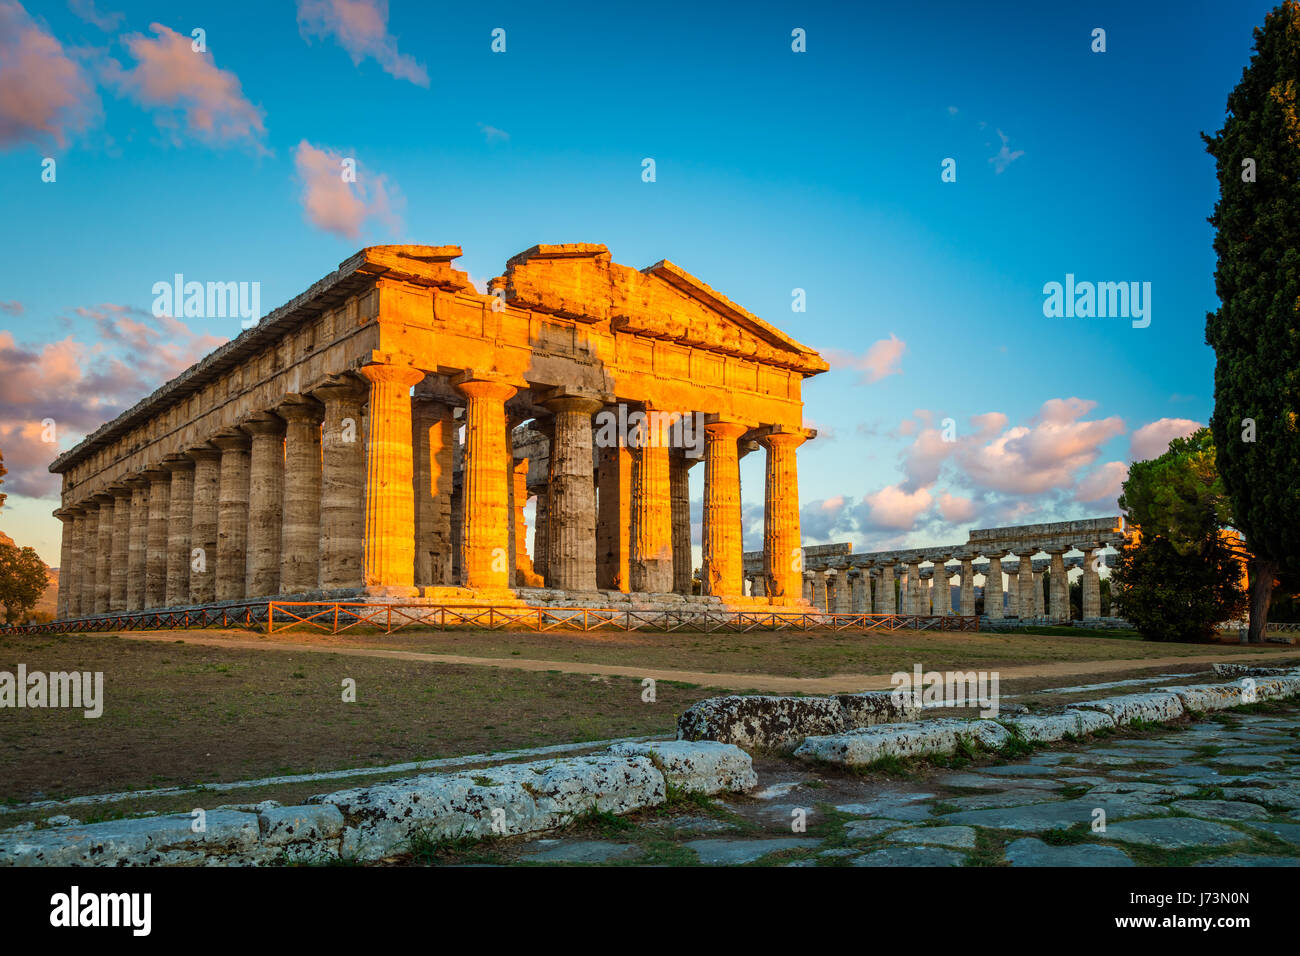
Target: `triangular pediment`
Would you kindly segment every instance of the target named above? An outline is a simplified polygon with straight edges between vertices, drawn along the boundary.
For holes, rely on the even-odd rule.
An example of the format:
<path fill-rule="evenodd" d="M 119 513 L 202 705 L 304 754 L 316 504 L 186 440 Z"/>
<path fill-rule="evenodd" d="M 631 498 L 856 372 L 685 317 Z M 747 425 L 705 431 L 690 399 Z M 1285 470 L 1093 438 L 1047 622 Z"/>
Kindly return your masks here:
<path fill-rule="evenodd" d="M 502 279 L 508 304 L 592 324 L 606 324 L 614 330 L 752 358 L 759 362 L 813 374 L 828 369 L 828 364 L 813 350 L 744 309 L 673 263 L 663 260 L 641 271 L 613 262 L 606 246 L 595 244 L 538 245 L 512 258 Z"/>

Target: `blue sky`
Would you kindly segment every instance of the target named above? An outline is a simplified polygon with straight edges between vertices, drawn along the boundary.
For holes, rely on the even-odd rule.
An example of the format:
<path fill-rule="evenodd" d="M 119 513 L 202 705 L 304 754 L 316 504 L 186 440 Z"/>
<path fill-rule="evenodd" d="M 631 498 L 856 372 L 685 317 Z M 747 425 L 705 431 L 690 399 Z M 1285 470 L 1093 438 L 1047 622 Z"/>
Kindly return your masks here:
<path fill-rule="evenodd" d="M 800 454 L 806 541 L 851 540 L 859 550 L 961 538 L 970 527 L 1111 513 L 1124 466 L 1210 415 L 1214 357 L 1203 341 L 1205 312 L 1216 307 L 1209 216 L 1218 187 L 1199 133 L 1216 131 L 1269 3 L 1090 4 L 1086 9 L 1027 3 L 567 5 L 391 3 L 386 13 L 367 0 L 248 3 L 0 3 L 8 38 L 0 43 L 0 376 L 0 446 L 9 469 L 0 528 L 57 564 L 58 521 L 33 424 L 54 416 L 62 448 L 239 329 L 237 320 L 191 320 L 189 329 L 151 326 L 152 284 L 180 271 L 195 279 L 259 281 L 264 312 L 294 296 L 363 245 L 390 242 L 462 245 L 461 266 L 480 282 L 501 272 L 508 257 L 538 242 L 605 242 L 616 260 L 639 268 L 666 257 L 829 357 L 833 370 L 805 383 L 806 419 L 823 434 Z M 1042 286 L 1065 278 L 1152 283 L 1152 324 L 1139 330 L 1124 318 L 1045 319 Z M 352 206 L 310 201 L 310 158 L 324 163 L 355 156 L 360 179 Z M 187 39 L 196 26 L 207 33 L 192 82 L 164 54 L 165 28 Z M 15 107 L 16 66 L 34 55 L 49 73 L 36 106 Z M 742 463 L 751 548 L 762 508 L 762 454 Z M 938 442 L 940 421 L 954 419 L 957 442 Z M 941 161 L 956 159 L 957 182 L 941 183 Z M 42 158 L 56 159 L 57 181 L 41 182 Z M 792 29 L 806 30 L 807 53 L 791 51 Z M 807 312 L 791 312 L 792 289 L 806 290 Z M 506 30 L 506 53 L 491 52 L 492 29 Z M 641 181 L 643 158 L 656 160 L 656 182 Z M 1090 50 L 1096 27 L 1106 30 L 1106 53 Z"/>

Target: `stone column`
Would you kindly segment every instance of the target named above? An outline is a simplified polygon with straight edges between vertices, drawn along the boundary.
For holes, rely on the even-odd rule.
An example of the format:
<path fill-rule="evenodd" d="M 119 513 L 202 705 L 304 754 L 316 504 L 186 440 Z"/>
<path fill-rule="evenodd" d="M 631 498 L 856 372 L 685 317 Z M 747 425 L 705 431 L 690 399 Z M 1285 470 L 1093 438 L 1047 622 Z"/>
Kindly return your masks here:
<path fill-rule="evenodd" d="M 87 508 L 83 503 L 67 509 L 73 516 L 72 554 L 69 565 L 71 572 L 67 585 L 67 603 L 65 612 L 67 619 L 76 619 L 82 616 L 82 597 L 88 556 L 93 557 L 91 550 L 87 545 Z M 65 589 L 61 570 L 60 590 Z"/>
<path fill-rule="evenodd" d="M 964 554 L 958 557 L 961 563 L 960 575 L 959 611 L 962 616 L 973 616 L 976 612 L 976 599 L 974 583 L 973 554 Z"/>
<path fill-rule="evenodd" d="M 1032 567 L 1032 552 L 1016 552 L 1019 559 L 1018 572 L 1018 597 L 1017 601 L 1018 615 L 1021 620 L 1026 620 L 1034 617 L 1036 612 L 1033 594 L 1034 586 Z"/>
<path fill-rule="evenodd" d="M 1070 620 L 1068 576 L 1064 563 L 1064 552 L 1059 550 L 1050 552 L 1050 581 L 1051 595 L 1050 619 L 1054 622 L 1065 622 Z"/>
<path fill-rule="evenodd" d="M 324 591 L 352 591 L 363 587 L 363 546 L 364 538 L 366 462 L 364 433 L 362 429 L 362 411 L 369 389 L 362 383 L 349 378 L 314 389 L 311 395 L 323 403 L 321 492 L 320 496 L 319 587 Z"/>
<path fill-rule="evenodd" d="M 536 572 L 528 551 L 527 540 L 528 525 L 525 508 L 530 495 L 527 486 L 530 458 L 515 458 L 511 479 L 512 525 L 514 529 L 514 571 L 516 587 L 544 587 L 544 582 Z M 593 489 L 593 511 L 592 524 L 595 525 L 595 502 Z M 594 564 L 594 534 L 593 530 L 593 568 Z M 595 487 L 593 471 L 592 487 Z"/>
<path fill-rule="evenodd" d="M 1043 583 L 1043 571 L 1035 570 L 1033 580 L 1034 586 L 1035 616 L 1039 618 L 1046 618 L 1046 609 Z"/>
<path fill-rule="evenodd" d="M 815 608 L 824 611 L 828 611 L 828 594 L 826 569 L 815 569 L 813 573 L 812 596 L 812 601 Z"/>
<path fill-rule="evenodd" d="M 1083 620 L 1101 618 L 1100 576 L 1096 567 L 1102 555 L 1102 550 L 1093 543 L 1077 546 L 1084 554 L 1081 588 L 1081 609 Z"/>
<path fill-rule="evenodd" d="M 549 459 L 548 548 L 547 569 L 549 586 L 566 590 L 589 592 L 597 589 L 596 531 L 597 515 L 596 490 L 593 481 L 593 444 L 592 415 L 604 406 L 595 394 L 571 389 L 557 389 L 541 403 L 554 414 L 554 428 Z"/>
<path fill-rule="evenodd" d="M 687 458 L 681 449 L 670 449 L 669 469 L 672 551 L 673 591 L 680 594 L 690 594 L 693 590 L 693 562 L 691 540 L 689 469 L 699 460 Z"/>
<path fill-rule="evenodd" d="M 68 594 L 73 576 L 71 566 L 74 547 L 73 541 L 75 530 L 75 514 L 69 509 L 55 509 L 53 515 L 61 521 L 61 541 L 59 565 L 59 579 L 57 590 L 55 620 L 67 620 Z"/>
<path fill-rule="evenodd" d="M 249 461 L 249 508 L 247 514 L 247 532 L 245 573 L 247 598 L 273 597 L 280 592 L 281 543 L 283 531 L 283 512 L 286 426 L 282 419 L 269 416 L 248 421 L 242 428 L 251 435 Z"/>
<path fill-rule="evenodd" d="M 371 383 L 369 400 L 364 554 L 364 583 L 369 594 L 387 597 L 411 597 L 419 594 L 414 584 L 415 545 L 414 470 L 410 389 L 423 380 L 425 372 L 409 365 L 393 363 L 364 365 L 358 372 Z"/>
<path fill-rule="evenodd" d="M 929 610 L 928 602 L 925 598 L 925 584 L 921 576 L 919 561 L 911 561 L 906 564 L 908 570 L 907 577 L 907 614 L 922 616 L 928 615 Z"/>
<path fill-rule="evenodd" d="M 465 586 L 481 589 L 506 589 L 510 578 L 510 568 L 507 463 L 512 453 L 508 443 L 505 402 L 516 393 L 516 388 L 500 377 L 465 372 L 451 380 L 467 400 L 462 495 L 462 566 Z"/>
<path fill-rule="evenodd" d="M 801 574 L 801 595 L 802 599 L 810 604 L 814 604 L 813 572 L 809 571 Z"/>
<path fill-rule="evenodd" d="M 163 460 L 162 466 L 170 475 L 170 487 L 168 504 L 164 606 L 177 607 L 190 603 L 190 571 L 194 481 L 194 461 L 188 458 L 177 457 Z"/>
<path fill-rule="evenodd" d="M 758 439 L 766 451 L 765 513 L 764 520 L 764 558 L 768 592 L 774 604 L 793 603 L 803 566 L 800 527 L 796 450 L 809 437 L 804 431 L 773 425 Z"/>
<path fill-rule="evenodd" d="M 310 398 L 277 407 L 276 412 L 285 422 L 278 576 L 278 593 L 290 596 L 312 592 L 318 589 L 320 565 L 320 529 L 322 466 L 321 427 L 323 406 Z"/>
<path fill-rule="evenodd" d="M 206 444 L 185 453 L 195 464 L 191 518 L 189 565 L 189 604 L 196 605 L 210 604 L 216 600 L 216 586 L 218 543 L 218 514 L 220 491 L 220 471 L 221 451 Z"/>
<path fill-rule="evenodd" d="M 985 614 L 990 618 L 996 620 L 1004 619 L 1004 608 L 1001 554 L 997 555 L 987 555 L 989 564 L 984 589 L 984 604 Z"/>
<path fill-rule="evenodd" d="M 891 615 L 897 613 L 897 608 L 894 575 L 894 564 L 887 563 L 881 567 L 877 601 L 878 613 Z"/>
<path fill-rule="evenodd" d="M 246 595 L 247 547 L 250 483 L 250 442 L 247 435 L 240 431 L 218 435 L 211 442 L 221 450 L 217 515 L 216 601 L 242 600 Z"/>
<path fill-rule="evenodd" d="M 96 494 L 88 504 L 86 544 L 87 557 L 82 589 L 82 616 L 87 617 L 105 612 L 108 604 L 108 553 L 111 548 L 112 496 L 104 494 Z M 104 524 L 108 524 L 108 538 L 104 538 Z"/>
<path fill-rule="evenodd" d="M 869 613 L 869 600 L 864 603 L 864 589 L 869 593 L 869 575 L 867 569 L 847 569 L 850 594 L 849 609 L 852 613 Z"/>
<path fill-rule="evenodd" d="M 622 436 L 618 436 L 617 445 L 602 447 L 599 452 L 598 467 L 597 571 L 597 581 L 600 588 L 625 592 L 630 591 L 631 533 L 633 518 L 632 500 L 633 452 L 624 444 Z"/>
<path fill-rule="evenodd" d="M 413 447 L 415 483 L 415 586 L 451 586 L 451 502 L 453 486 L 457 424 L 452 406 L 431 397 L 417 394 L 412 399 Z"/>
<path fill-rule="evenodd" d="M 953 612 L 951 597 L 950 578 L 946 564 L 947 556 L 939 556 L 934 559 L 934 567 L 932 583 L 932 613 L 937 616 L 951 616 Z"/>
<path fill-rule="evenodd" d="M 547 586 L 549 573 L 547 564 L 549 548 L 549 494 L 547 486 L 543 484 L 528 490 L 536 500 L 534 518 L 533 563 L 534 572 L 543 582 L 543 586 Z M 598 584 L 600 570 L 598 553 Z"/>
<path fill-rule="evenodd" d="M 748 428 L 745 424 L 722 421 L 706 423 L 702 559 L 701 580 L 703 594 L 730 596 L 739 594 L 738 580 L 743 568 L 742 513 L 738 447 L 738 440 Z"/>
<path fill-rule="evenodd" d="M 751 596 L 756 597 L 765 597 L 766 593 L 765 589 L 766 581 L 761 573 L 751 578 Z"/>
<path fill-rule="evenodd" d="M 645 412 L 647 420 L 638 437 L 638 448 L 635 461 L 633 499 L 635 534 L 630 572 L 632 589 L 639 592 L 667 593 L 673 589 L 673 551 L 669 436 L 670 414 L 647 406 Z"/>
<path fill-rule="evenodd" d="M 130 489 L 130 513 L 124 610 L 133 612 L 143 610 L 146 586 L 146 569 L 150 480 L 144 475 L 135 475 L 125 481 Z"/>
<path fill-rule="evenodd" d="M 854 609 L 850 572 L 850 568 L 845 567 L 837 569 L 835 579 L 834 612 L 844 614 L 851 613 Z"/>
<path fill-rule="evenodd" d="M 126 611 L 129 573 L 131 514 L 131 499 L 135 488 L 126 484 L 109 489 L 114 498 L 113 523 L 111 532 L 109 578 L 110 590 L 108 611 L 113 612 Z"/>
<path fill-rule="evenodd" d="M 143 577 L 143 607 L 149 609 L 162 608 L 166 601 L 168 557 L 168 542 L 171 484 L 171 473 L 163 468 L 147 470 L 145 475 L 149 482 L 148 495 L 147 526 L 144 551 L 145 565 Z"/>

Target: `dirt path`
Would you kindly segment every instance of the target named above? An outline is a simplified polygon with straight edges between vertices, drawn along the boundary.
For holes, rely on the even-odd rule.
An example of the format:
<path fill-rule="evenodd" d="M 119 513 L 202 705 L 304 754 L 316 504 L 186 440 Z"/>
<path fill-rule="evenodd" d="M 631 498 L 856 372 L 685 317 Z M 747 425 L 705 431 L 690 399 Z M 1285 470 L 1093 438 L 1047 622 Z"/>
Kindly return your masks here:
<path fill-rule="evenodd" d="M 607 664 L 515 658 L 489 658 L 407 651 L 275 642 L 172 631 L 168 632 L 126 632 L 117 634 L 121 639 L 173 643 L 181 632 L 185 644 L 256 650 L 330 654 L 535 671 L 549 671 L 671 681 L 732 690 L 759 690 L 778 693 L 800 692 L 810 694 L 844 693 L 891 688 L 890 674 L 840 674 L 827 677 L 805 678 L 775 675 L 711 672 L 642 667 L 632 664 Z M 1064 677 L 1106 674 L 1190 664 L 1207 664 L 1217 662 L 1247 662 L 1264 663 L 1269 654 L 1256 652 L 1245 654 L 1216 654 L 1193 656 L 1097 661 L 1081 661 L 1001 667 L 997 669 L 1002 681 L 1024 678 Z M 1277 656 L 1295 656 L 1294 647 L 1278 647 Z"/>

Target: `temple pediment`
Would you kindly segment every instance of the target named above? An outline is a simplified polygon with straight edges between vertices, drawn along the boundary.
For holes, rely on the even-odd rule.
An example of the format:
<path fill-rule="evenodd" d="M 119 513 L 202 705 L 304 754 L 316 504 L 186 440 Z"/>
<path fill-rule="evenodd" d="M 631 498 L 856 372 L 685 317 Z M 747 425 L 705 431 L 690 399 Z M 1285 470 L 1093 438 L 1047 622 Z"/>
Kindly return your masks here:
<path fill-rule="evenodd" d="M 826 371 L 829 366 L 820 355 L 733 302 L 676 265 L 664 259 L 641 271 L 613 262 L 606 246 L 598 244 L 537 245 L 509 260 L 505 274 L 492 282 L 494 289 L 504 288 L 507 304 L 590 324 L 606 324 L 613 330 L 684 344 L 811 374 Z"/>

